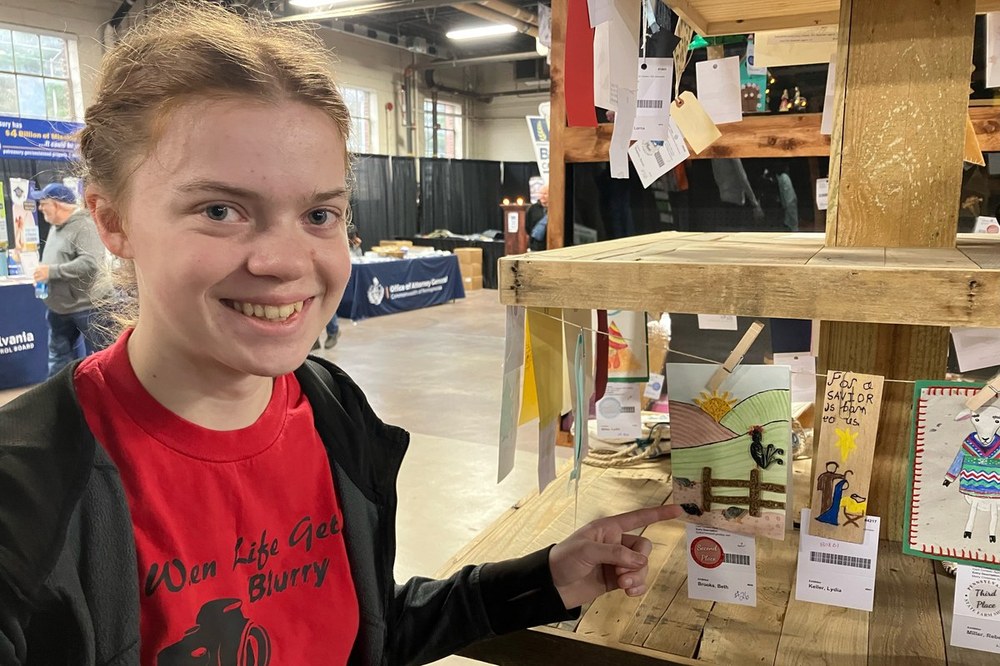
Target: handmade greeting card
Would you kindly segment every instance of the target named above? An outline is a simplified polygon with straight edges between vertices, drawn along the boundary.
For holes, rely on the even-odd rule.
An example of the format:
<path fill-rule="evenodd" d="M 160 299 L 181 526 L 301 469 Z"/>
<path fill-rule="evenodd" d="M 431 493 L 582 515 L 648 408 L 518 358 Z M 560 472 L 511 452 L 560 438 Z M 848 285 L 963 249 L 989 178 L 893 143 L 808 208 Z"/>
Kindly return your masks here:
<path fill-rule="evenodd" d="M 864 541 L 868 494 L 882 398 L 883 378 L 879 376 L 831 370 L 826 377 L 819 444 L 816 460 L 812 492 L 812 519 L 806 524 L 808 533 L 814 536 L 860 544 Z"/>
<path fill-rule="evenodd" d="M 918 382 L 915 390 L 914 423 L 905 529 L 904 551 L 909 554 L 1000 569 L 1000 545 L 996 542 L 1000 515 L 1000 405 L 995 401 L 974 412 L 966 408 L 967 399 L 977 393 L 980 385 L 966 383 L 926 381 Z"/>
<path fill-rule="evenodd" d="M 788 367 L 739 365 L 717 392 L 705 388 L 717 367 L 709 364 L 667 364 L 667 390 L 671 419 L 671 442 L 675 501 L 684 507 L 689 521 L 747 535 L 757 535 L 780 540 L 784 538 L 791 474 L 791 429 L 790 372 Z"/>
<path fill-rule="evenodd" d="M 608 315 L 608 382 L 644 382 L 648 380 L 647 330 L 645 312 L 618 310 L 609 310 Z"/>

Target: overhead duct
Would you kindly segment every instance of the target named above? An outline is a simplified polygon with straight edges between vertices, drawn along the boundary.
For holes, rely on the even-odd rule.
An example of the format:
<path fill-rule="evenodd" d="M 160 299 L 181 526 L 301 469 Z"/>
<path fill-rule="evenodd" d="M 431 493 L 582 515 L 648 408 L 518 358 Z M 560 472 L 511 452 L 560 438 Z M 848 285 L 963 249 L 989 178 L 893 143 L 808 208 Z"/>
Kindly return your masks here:
<path fill-rule="evenodd" d="M 500 0 L 478 0 L 478 4 L 515 19 L 536 26 L 540 25 L 538 15 L 530 11 Z"/>
<path fill-rule="evenodd" d="M 473 0 L 383 0 L 378 2 L 364 2 L 338 6 L 334 9 L 294 14 L 275 19 L 278 22 L 309 22 L 337 18 L 344 18 L 377 12 L 384 13 L 430 9 L 459 5 Z"/>
<path fill-rule="evenodd" d="M 473 57 L 461 59 L 434 62 L 415 66 L 415 68 L 420 70 L 431 69 L 441 69 L 462 67 L 496 63 L 504 63 L 527 60 L 538 59 L 542 58 L 536 51 L 529 52 Z"/>
<path fill-rule="evenodd" d="M 411 36 L 402 36 L 384 32 L 356 22 L 335 19 L 322 21 L 320 25 L 336 32 L 353 36 L 402 49 L 415 54 L 436 57 L 442 57 L 443 53 L 439 55 L 437 47 L 421 37 Z"/>
<path fill-rule="evenodd" d="M 494 10 L 475 4 L 462 4 L 460 5 L 455 5 L 455 8 L 470 15 L 496 23 L 510 25 L 516 28 L 518 32 L 538 38 L 538 29 L 537 27 L 523 21 L 515 19 Z"/>

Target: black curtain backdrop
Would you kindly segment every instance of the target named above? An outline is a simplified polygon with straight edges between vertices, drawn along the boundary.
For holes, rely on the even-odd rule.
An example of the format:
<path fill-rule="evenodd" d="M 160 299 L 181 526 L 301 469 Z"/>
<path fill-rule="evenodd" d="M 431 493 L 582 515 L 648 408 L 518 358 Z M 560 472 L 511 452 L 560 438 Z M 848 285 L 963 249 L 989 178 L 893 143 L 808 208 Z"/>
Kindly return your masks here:
<path fill-rule="evenodd" d="M 351 199 L 353 221 L 365 247 L 378 244 L 381 239 L 392 238 L 390 226 L 390 199 L 389 195 L 391 186 L 389 157 L 380 155 L 359 155 L 355 157 L 354 170 L 355 181 Z"/>
<path fill-rule="evenodd" d="M 7 227 L 7 233 L 11 249 L 14 241 L 12 196 L 10 189 L 10 178 L 23 178 L 35 181 L 35 187 L 39 189 L 52 182 L 57 181 L 61 182 L 64 177 L 75 175 L 73 164 L 68 162 L 24 159 L 0 159 L 0 184 L 2 188 L 6 214 L 3 222 Z M 40 239 L 40 253 L 43 248 L 48 234 L 49 226 L 42 215 L 36 212 L 36 218 L 39 229 Z"/>
<path fill-rule="evenodd" d="M 446 229 L 454 233 L 464 235 L 502 228 L 501 195 L 500 162 L 477 160 L 457 160 L 442 158 L 422 158 L 420 162 L 421 174 L 420 190 L 421 194 L 421 210 L 420 233 L 428 233 L 436 229 Z"/>
<path fill-rule="evenodd" d="M 392 157 L 390 162 L 391 168 L 391 196 L 387 197 L 390 202 L 390 226 L 393 230 L 392 234 L 384 238 L 393 239 L 399 237 L 407 238 L 416 234 L 418 230 L 418 189 L 415 157 Z"/>
<path fill-rule="evenodd" d="M 501 188 L 501 198 L 507 198 L 514 202 L 520 196 L 526 201 L 530 201 L 530 192 L 529 181 L 531 177 L 540 176 L 537 163 L 533 162 L 503 162 L 503 176 Z"/>

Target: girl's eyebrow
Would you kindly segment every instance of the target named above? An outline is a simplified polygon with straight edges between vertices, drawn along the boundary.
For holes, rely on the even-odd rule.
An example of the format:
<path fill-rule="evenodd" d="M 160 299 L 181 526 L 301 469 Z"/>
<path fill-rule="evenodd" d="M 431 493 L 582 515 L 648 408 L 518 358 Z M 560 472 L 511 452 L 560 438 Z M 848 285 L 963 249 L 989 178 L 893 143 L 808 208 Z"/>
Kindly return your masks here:
<path fill-rule="evenodd" d="M 217 193 L 224 194 L 238 198 L 260 199 L 264 198 L 256 191 L 218 181 L 206 179 L 197 179 L 182 184 L 177 187 L 179 192 L 188 193 Z M 315 203 L 341 198 L 347 198 L 349 191 L 343 187 L 338 187 L 333 189 L 315 193 L 310 199 Z"/>

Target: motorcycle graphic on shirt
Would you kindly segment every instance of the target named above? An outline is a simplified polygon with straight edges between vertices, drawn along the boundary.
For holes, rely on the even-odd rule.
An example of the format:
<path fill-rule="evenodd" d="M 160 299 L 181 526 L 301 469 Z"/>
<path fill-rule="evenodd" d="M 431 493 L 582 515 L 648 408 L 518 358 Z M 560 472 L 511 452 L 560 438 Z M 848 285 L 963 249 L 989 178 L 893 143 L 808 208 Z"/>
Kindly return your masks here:
<path fill-rule="evenodd" d="M 266 630 L 246 617 L 242 610 L 243 602 L 232 597 L 210 601 L 204 604 L 197 614 L 196 624 L 187 630 L 181 640 L 163 649 L 157 657 L 157 666 L 268 666 L 271 654 L 270 638 Z"/>

